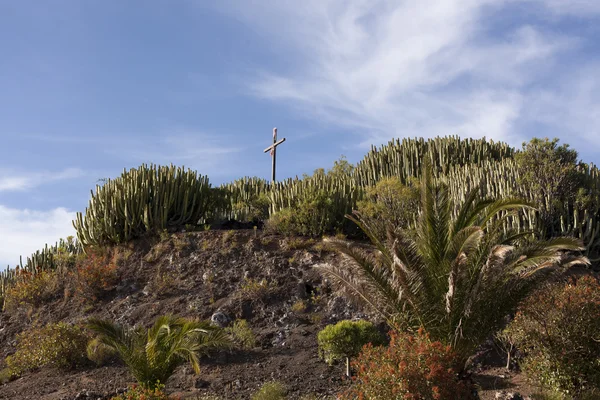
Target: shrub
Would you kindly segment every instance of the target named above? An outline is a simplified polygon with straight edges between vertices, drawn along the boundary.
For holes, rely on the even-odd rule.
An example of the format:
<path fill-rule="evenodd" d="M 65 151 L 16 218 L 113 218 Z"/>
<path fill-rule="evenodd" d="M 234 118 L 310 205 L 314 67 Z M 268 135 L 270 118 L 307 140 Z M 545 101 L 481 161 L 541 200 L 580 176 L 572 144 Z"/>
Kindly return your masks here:
<path fill-rule="evenodd" d="M 251 329 L 248 324 L 246 320 L 241 319 L 233 322 L 232 326 L 226 328 L 226 332 L 232 336 L 233 342 L 239 346 L 244 349 L 251 349 L 255 347 L 257 342 L 256 337 Z"/>
<path fill-rule="evenodd" d="M 414 336 L 392 332 L 389 347 L 366 345 L 353 364 L 358 373 L 354 378 L 354 385 L 347 391 L 341 395 L 342 399 L 355 399 L 355 398 L 396 400 L 420 400 L 473 399 L 472 388 L 464 382 L 457 380 L 457 375 L 454 369 L 458 360 L 450 346 L 445 346 L 438 342 L 432 342 L 423 330 L 419 330 L 418 334 Z"/>
<path fill-rule="evenodd" d="M 111 400 L 176 400 L 180 398 L 168 396 L 164 391 L 164 384 L 160 384 L 153 389 L 147 389 L 140 386 L 134 385 L 129 388 L 126 392 L 118 396 L 112 397 Z"/>
<path fill-rule="evenodd" d="M 24 372 L 47 366 L 65 369 L 69 369 L 85 363 L 86 359 L 86 348 L 88 337 L 81 327 L 60 322 L 55 324 L 49 324 L 41 328 L 34 328 L 17 335 L 17 351 L 11 356 L 7 357 L 6 362 L 11 373 L 18 376 Z"/>
<path fill-rule="evenodd" d="M 75 294 L 83 300 L 94 300 L 100 297 L 106 291 L 111 290 L 118 281 L 118 275 L 117 266 L 104 255 L 92 254 L 78 263 L 73 275 L 75 288 Z"/>
<path fill-rule="evenodd" d="M 270 382 L 262 385 L 262 386 L 257 392 L 252 395 L 251 400 L 284 400 L 286 395 L 286 391 L 284 386 L 278 382 Z"/>
<path fill-rule="evenodd" d="M 381 239 L 385 239 L 387 233 L 386 228 L 387 224 L 397 227 L 406 228 L 413 222 L 419 208 L 419 192 L 417 184 L 414 180 L 409 181 L 409 185 L 403 185 L 399 178 L 384 178 L 374 186 L 366 189 L 366 198 L 357 204 L 357 210 L 359 214 L 373 226 L 377 234 Z"/>
<path fill-rule="evenodd" d="M 326 233 L 334 233 L 341 230 L 350 231 L 353 224 L 344 219 L 344 215 L 352 211 L 360 192 L 354 185 L 349 176 L 339 177 L 332 175 L 324 175 L 324 172 L 315 172 L 314 176 L 295 181 L 290 181 L 284 185 L 278 186 L 272 195 L 274 200 L 273 208 L 275 212 L 267 222 L 266 227 L 270 231 L 286 235 L 296 235 L 318 237 Z"/>
<path fill-rule="evenodd" d="M 261 301 L 265 299 L 274 289 L 274 285 L 265 279 L 258 280 L 251 278 L 246 278 L 241 285 L 240 290 L 240 294 L 242 298 L 254 301 Z"/>
<path fill-rule="evenodd" d="M 19 271 L 15 285 L 8 289 L 5 296 L 4 308 L 7 310 L 13 310 L 24 305 L 28 305 L 36 307 L 53 298 L 56 294 L 60 285 L 56 273 L 52 271 L 42 271 L 34 274 L 26 271 Z"/>
<path fill-rule="evenodd" d="M 328 364 L 332 365 L 335 360 L 346 359 L 347 369 L 346 374 L 350 377 L 349 364 L 349 358 L 358 355 L 363 346 L 370 343 L 376 346 L 383 343 L 383 338 L 381 334 L 373 324 L 367 321 L 355 321 L 343 320 L 334 325 L 328 325 L 318 333 L 319 356 L 325 360 Z"/>
<path fill-rule="evenodd" d="M 266 220 L 269 216 L 269 210 L 271 203 L 266 194 L 263 193 L 254 195 L 247 199 L 242 199 L 233 205 L 232 210 L 237 219 L 243 222 L 249 221 L 250 222 L 257 222 Z"/>
<path fill-rule="evenodd" d="M 166 382 L 178 366 L 189 361 L 196 374 L 200 372 L 199 358 L 211 350 L 230 346 L 231 342 L 222 329 L 212 326 L 208 322 L 191 320 L 168 315 L 157 318 L 153 326 L 146 330 L 141 327 L 130 329 L 111 322 L 97 319 L 90 319 L 87 326 L 98 335 L 97 352 L 104 347 L 114 351 L 117 356 L 122 359 L 138 382 L 145 389 L 155 390 L 160 387 L 161 382 Z"/>
<path fill-rule="evenodd" d="M 514 319 L 506 329 L 506 333 L 515 343 L 519 350 L 525 354 L 522 364 L 523 368 L 532 379 L 553 390 L 571 394 L 587 389 L 600 388 L 600 283 L 592 277 L 583 277 L 564 286 L 555 286 L 550 289 L 537 291 L 523 303 Z"/>

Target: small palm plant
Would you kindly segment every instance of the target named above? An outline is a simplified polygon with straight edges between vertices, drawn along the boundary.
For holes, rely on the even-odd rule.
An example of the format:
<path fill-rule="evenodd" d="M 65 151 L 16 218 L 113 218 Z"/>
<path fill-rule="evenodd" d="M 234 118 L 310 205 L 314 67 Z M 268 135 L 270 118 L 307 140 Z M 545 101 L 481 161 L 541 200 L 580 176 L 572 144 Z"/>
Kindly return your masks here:
<path fill-rule="evenodd" d="M 127 328 L 109 321 L 94 319 L 88 320 L 88 328 L 98 334 L 97 338 L 89 344 L 88 350 L 92 353 L 108 349 L 121 358 L 141 386 L 152 390 L 166 382 L 178 366 L 188 361 L 196 373 L 199 373 L 199 357 L 214 349 L 230 347 L 231 343 L 227 335 L 222 329 L 212 326 L 208 322 L 193 320 L 168 315 L 159 317 L 151 328 L 147 330 L 142 328 Z"/>
<path fill-rule="evenodd" d="M 534 232 L 516 232 L 505 229 L 505 221 L 530 205 L 518 199 L 480 199 L 477 189 L 469 194 L 454 216 L 447 186 L 433 183 L 429 169 L 425 168 L 421 185 L 420 215 L 414 232 L 388 226 L 387 239 L 380 239 L 371 225 L 357 213 L 350 217 L 368 236 L 376 249 L 370 251 L 337 239 L 328 239 L 345 258 L 341 265 L 321 264 L 320 269 L 348 292 L 369 305 L 397 329 L 414 330 L 423 326 L 433 338 L 452 345 L 461 356 L 465 357 L 501 325 L 503 320 L 540 281 L 572 265 L 590 263 L 586 258 L 570 253 L 582 249 L 581 243 L 575 239 L 562 237 L 544 241 L 535 240 Z"/>

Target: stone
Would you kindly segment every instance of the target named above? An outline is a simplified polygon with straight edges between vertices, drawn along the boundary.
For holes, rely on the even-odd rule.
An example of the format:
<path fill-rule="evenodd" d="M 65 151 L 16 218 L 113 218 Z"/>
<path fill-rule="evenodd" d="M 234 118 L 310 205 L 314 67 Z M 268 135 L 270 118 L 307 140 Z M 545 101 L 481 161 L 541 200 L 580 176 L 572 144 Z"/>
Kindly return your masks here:
<path fill-rule="evenodd" d="M 520 393 L 516 392 L 512 392 L 498 391 L 495 395 L 495 399 L 500 400 L 525 400 L 524 398 Z"/>
<path fill-rule="evenodd" d="M 223 328 L 227 326 L 228 326 L 231 321 L 231 318 L 226 314 L 220 311 L 217 311 L 212 315 L 210 319 L 212 324 L 219 327 Z"/>

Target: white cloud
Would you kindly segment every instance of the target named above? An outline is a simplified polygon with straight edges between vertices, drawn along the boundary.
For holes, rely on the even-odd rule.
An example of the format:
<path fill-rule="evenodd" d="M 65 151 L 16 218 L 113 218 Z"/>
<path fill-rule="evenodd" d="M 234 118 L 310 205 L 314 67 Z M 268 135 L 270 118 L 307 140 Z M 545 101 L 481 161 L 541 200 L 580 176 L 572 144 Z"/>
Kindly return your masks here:
<path fill-rule="evenodd" d="M 171 129 L 157 139 L 148 140 L 144 139 L 130 140 L 130 143 L 107 151 L 124 159 L 133 160 L 137 163 L 153 163 L 163 165 L 173 164 L 198 170 L 202 174 L 211 176 L 231 172 L 227 170 L 231 167 L 231 155 L 240 152 L 243 148 L 229 135 L 217 135 L 183 129 Z"/>
<path fill-rule="evenodd" d="M 55 244 L 60 238 L 64 238 L 70 235 L 75 235 L 75 231 L 72 225 L 72 221 L 75 217 L 75 213 L 62 208 L 45 211 L 9 208 L 0 204 L 0 267 L 3 268 L 9 265 L 13 268 L 19 261 L 19 256 L 23 256 L 25 262 L 27 256 L 49 244 Z"/>
<path fill-rule="evenodd" d="M 72 179 L 80 177 L 84 174 L 82 170 L 77 168 L 71 168 L 55 173 L 49 172 L 20 172 L 12 170 L 0 170 L 0 192 L 7 191 L 21 191 L 31 189 L 38 186 L 49 183 L 59 181 Z"/>
<path fill-rule="evenodd" d="M 288 70 L 274 70 L 263 67 L 249 83 L 250 92 L 257 97 L 286 104 L 307 116 L 365 133 L 365 144 L 384 141 L 393 136 L 431 136 L 453 134 L 464 136 L 487 136 L 517 144 L 530 133 L 518 131 L 530 115 L 526 110 L 538 94 L 530 88 L 536 85 L 551 83 L 545 96 L 561 98 L 566 86 L 556 85 L 547 78 L 561 73 L 569 52 L 576 51 L 586 39 L 539 22 L 549 16 L 555 21 L 563 17 L 593 18 L 595 12 L 600 12 L 600 2 L 595 0 L 500 0 L 346 1 L 340 0 L 262 1 L 237 2 L 222 0 L 221 10 L 258 30 L 283 58 L 290 58 Z M 594 103 L 564 104 L 560 115 L 576 118 L 578 106 Z M 596 134 L 588 128 L 577 133 L 582 140 L 591 140 Z M 509 7 L 528 7 L 533 14 L 511 14 Z M 527 20 L 527 15 L 533 15 L 539 20 Z"/>

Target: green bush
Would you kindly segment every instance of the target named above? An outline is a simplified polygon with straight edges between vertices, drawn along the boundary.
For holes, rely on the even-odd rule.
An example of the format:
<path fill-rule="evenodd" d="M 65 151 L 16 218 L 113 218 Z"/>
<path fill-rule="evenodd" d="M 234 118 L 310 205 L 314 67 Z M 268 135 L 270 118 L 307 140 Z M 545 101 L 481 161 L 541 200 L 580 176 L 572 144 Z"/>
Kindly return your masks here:
<path fill-rule="evenodd" d="M 178 366 L 189 361 L 195 373 L 200 373 L 199 358 L 212 350 L 230 347 L 231 342 L 222 329 L 212 326 L 209 322 L 186 319 L 169 315 L 157 317 L 153 326 L 147 330 L 142 327 L 127 328 L 109 321 L 97 319 L 89 319 L 87 326 L 98 335 L 94 348 L 89 348 L 90 352 L 100 351 L 104 348 L 114 352 L 127 366 L 140 385 L 145 389 L 153 390 L 160 388 L 161 382 L 166 382 Z"/>
<path fill-rule="evenodd" d="M 252 395 L 251 400 L 284 400 L 286 397 L 286 392 L 285 388 L 281 383 L 277 382 L 269 382 L 264 384 L 257 392 Z"/>
<path fill-rule="evenodd" d="M 16 376 L 28 371 L 47 366 L 65 369 L 70 369 L 86 363 L 86 349 L 88 337 L 81 327 L 60 322 L 55 324 L 49 324 L 41 328 L 34 328 L 17 335 L 17 348 L 15 354 L 6 358 L 6 363 L 11 373 Z"/>
<path fill-rule="evenodd" d="M 567 394 L 573 394 L 583 390 L 600 388 L 600 283 L 592 277 L 583 277 L 564 286 L 555 286 L 549 289 L 537 291 L 522 304 L 514 319 L 507 328 L 505 333 L 525 355 L 521 365 L 531 379 L 550 389 Z"/>
<path fill-rule="evenodd" d="M 225 329 L 228 334 L 232 337 L 234 343 L 243 349 L 253 349 L 256 345 L 256 337 L 255 335 L 249 326 L 246 320 L 241 319 L 233 322 L 232 326 Z"/>
<path fill-rule="evenodd" d="M 407 185 L 403 185 L 399 178 L 384 178 L 374 186 L 367 188 L 365 199 L 358 202 L 357 209 L 358 213 L 374 228 L 375 232 L 381 239 L 385 239 L 387 233 L 386 230 L 388 224 L 395 227 L 406 228 L 413 223 L 419 208 L 419 190 L 415 180 L 411 179 Z"/>
<path fill-rule="evenodd" d="M 331 366 L 335 360 L 346 359 L 347 363 L 347 375 L 350 375 L 348 363 L 349 358 L 358 355 L 363 346 L 370 343 L 376 346 L 383 343 L 383 337 L 374 325 L 367 321 L 357 321 L 343 320 L 334 325 L 328 325 L 318 333 L 318 338 L 319 356 L 325 360 Z"/>
<path fill-rule="evenodd" d="M 315 191 L 310 194 L 305 194 L 304 199 L 294 207 L 286 208 L 273 215 L 268 222 L 267 227 L 275 232 L 286 235 L 297 235 L 315 237 L 320 236 L 327 232 L 331 232 L 341 227 L 340 222 L 343 222 L 343 215 L 337 215 L 331 195 L 323 191 Z"/>
<path fill-rule="evenodd" d="M 432 342 L 423 330 L 419 330 L 418 334 L 414 336 L 394 332 L 390 334 L 391 340 L 388 347 L 384 346 L 374 347 L 368 344 L 353 363 L 357 373 L 353 386 L 339 397 L 346 400 L 363 399 L 410 400 L 435 400 L 458 399 L 464 400 L 473 399 L 473 388 L 466 383 L 458 380 L 456 370 L 458 359 L 450 346 L 445 346 L 438 342 Z"/>

